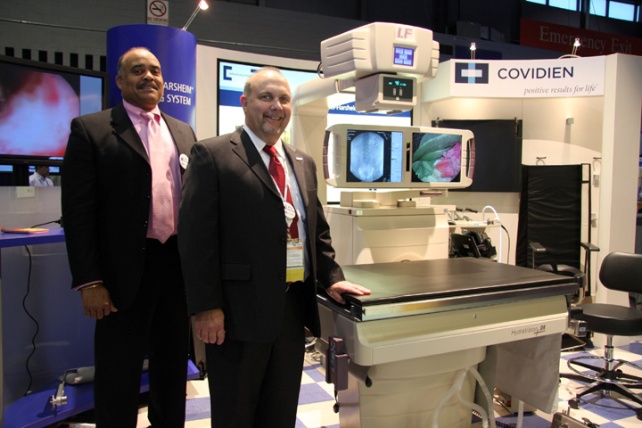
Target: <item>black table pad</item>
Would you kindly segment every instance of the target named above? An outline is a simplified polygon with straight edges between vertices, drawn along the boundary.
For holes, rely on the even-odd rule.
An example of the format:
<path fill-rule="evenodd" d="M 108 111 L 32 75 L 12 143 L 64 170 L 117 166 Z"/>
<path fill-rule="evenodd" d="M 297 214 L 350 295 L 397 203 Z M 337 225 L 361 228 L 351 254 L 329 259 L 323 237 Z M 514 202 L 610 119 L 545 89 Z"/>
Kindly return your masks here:
<path fill-rule="evenodd" d="M 442 259 L 344 266 L 343 270 L 348 281 L 362 285 L 372 291 L 371 295 L 364 296 L 344 295 L 345 300 L 351 304 L 363 307 L 367 306 L 420 300 L 439 299 L 459 296 L 492 293 L 550 286 L 559 286 L 568 285 L 568 292 L 572 293 L 577 287 L 572 278 L 528 268 L 499 263 L 483 258 L 454 258 Z"/>

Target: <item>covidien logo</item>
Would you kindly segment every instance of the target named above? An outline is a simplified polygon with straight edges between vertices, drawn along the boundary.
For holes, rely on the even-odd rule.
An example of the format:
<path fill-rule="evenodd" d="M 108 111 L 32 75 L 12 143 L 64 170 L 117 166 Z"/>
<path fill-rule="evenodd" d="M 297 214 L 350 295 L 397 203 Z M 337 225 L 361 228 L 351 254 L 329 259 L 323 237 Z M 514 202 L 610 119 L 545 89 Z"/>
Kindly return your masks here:
<path fill-rule="evenodd" d="M 231 82 L 232 78 L 229 74 L 232 69 L 232 67 L 230 66 L 223 66 L 223 80 L 227 80 Z"/>
<path fill-rule="evenodd" d="M 249 69 L 243 66 L 235 67 L 228 65 L 224 65 L 222 68 L 222 80 L 227 81 L 232 81 L 236 79 L 241 81 L 241 85 L 244 85 L 244 81 L 253 73 L 258 70 L 258 68 L 250 67 Z"/>
<path fill-rule="evenodd" d="M 455 83 L 472 84 L 489 84 L 489 65 L 486 63 L 463 63 L 459 62 L 455 64 Z"/>

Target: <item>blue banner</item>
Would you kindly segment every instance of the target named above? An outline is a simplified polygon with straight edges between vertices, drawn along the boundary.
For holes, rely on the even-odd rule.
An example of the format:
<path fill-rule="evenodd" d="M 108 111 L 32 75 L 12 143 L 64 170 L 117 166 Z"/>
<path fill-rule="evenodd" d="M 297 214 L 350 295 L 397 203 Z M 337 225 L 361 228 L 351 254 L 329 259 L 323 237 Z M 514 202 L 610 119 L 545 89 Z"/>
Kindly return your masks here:
<path fill-rule="evenodd" d="M 150 50 L 158 59 L 161 65 L 164 79 L 164 95 L 158 107 L 164 112 L 191 125 L 195 130 L 196 92 L 196 36 L 186 31 L 172 27 L 142 24 L 116 26 L 107 31 L 107 70 L 110 77 L 110 84 L 109 105 L 113 106 L 121 102 L 122 98 L 119 89 L 115 83 L 117 72 L 117 63 L 120 56 L 129 49 L 135 47 L 144 47 Z"/>

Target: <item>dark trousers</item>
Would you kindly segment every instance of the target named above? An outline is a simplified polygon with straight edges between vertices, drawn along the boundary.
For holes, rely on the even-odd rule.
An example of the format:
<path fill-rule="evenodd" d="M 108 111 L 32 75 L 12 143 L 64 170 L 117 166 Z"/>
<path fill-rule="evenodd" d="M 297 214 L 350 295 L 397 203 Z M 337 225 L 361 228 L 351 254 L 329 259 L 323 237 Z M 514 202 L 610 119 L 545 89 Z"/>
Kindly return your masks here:
<path fill-rule="evenodd" d="M 287 293 L 283 327 L 280 335 L 274 342 L 268 343 L 241 342 L 226 339 L 222 345 L 206 345 L 206 353 L 211 404 L 211 423 L 213 428 L 278 428 L 295 427 L 305 347 L 304 326 L 301 301 L 303 297 L 302 286 L 299 289 L 292 289 Z"/>
<path fill-rule="evenodd" d="M 136 299 L 131 308 L 121 309 L 97 322 L 95 336 L 95 411 L 97 428 L 136 428 L 143 359 L 149 357 L 149 393 L 148 414 L 149 420 L 154 428 L 173 428 L 184 427 L 185 415 L 187 361 L 188 355 L 188 320 L 185 295 L 175 237 L 164 245 L 154 240 L 148 240 L 145 272 Z"/>

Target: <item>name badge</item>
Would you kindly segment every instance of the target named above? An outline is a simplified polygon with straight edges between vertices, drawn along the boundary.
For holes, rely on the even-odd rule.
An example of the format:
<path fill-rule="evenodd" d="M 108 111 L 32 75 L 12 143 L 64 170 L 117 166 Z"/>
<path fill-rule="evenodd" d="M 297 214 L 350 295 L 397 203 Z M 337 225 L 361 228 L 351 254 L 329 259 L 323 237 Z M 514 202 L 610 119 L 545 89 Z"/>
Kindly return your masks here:
<path fill-rule="evenodd" d="M 298 239 L 288 240 L 287 249 L 287 254 L 286 261 L 287 259 L 286 282 L 304 281 L 304 258 L 303 243 Z"/>
<path fill-rule="evenodd" d="M 284 201 L 284 209 L 287 226 L 289 229 L 296 215 L 296 213 L 295 209 L 291 203 Z"/>

